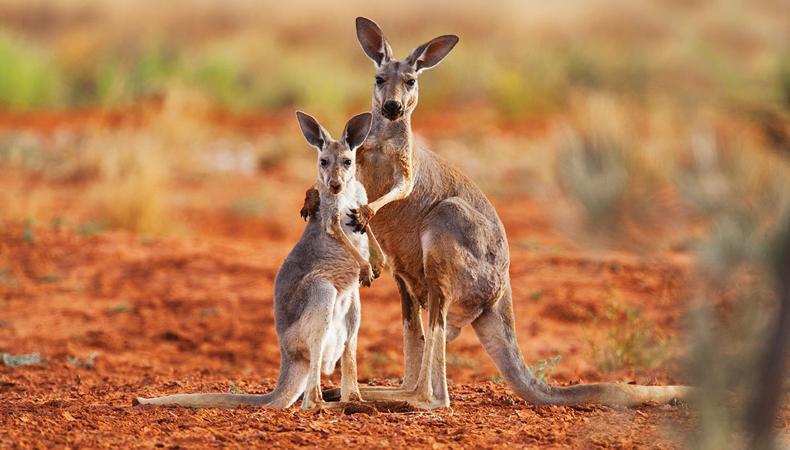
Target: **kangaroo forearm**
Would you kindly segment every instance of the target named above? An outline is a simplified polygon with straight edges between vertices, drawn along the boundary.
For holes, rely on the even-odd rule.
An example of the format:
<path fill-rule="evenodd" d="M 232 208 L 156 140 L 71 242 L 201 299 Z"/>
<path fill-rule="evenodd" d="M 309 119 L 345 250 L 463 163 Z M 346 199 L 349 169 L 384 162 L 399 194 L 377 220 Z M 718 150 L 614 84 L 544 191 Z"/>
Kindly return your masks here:
<path fill-rule="evenodd" d="M 379 261 L 383 263 L 385 260 L 385 256 L 383 251 L 370 226 L 366 226 L 365 230 L 369 237 L 369 241 L 373 247 Z"/>
<path fill-rule="evenodd" d="M 411 193 L 413 186 L 412 180 L 405 180 L 405 179 L 400 182 L 391 190 L 376 200 L 368 204 L 375 214 L 379 209 L 387 204 L 397 200 L 400 200 L 406 197 Z"/>
<path fill-rule="evenodd" d="M 347 235 L 343 230 L 339 220 L 333 223 L 332 228 L 332 234 L 343 246 L 352 256 L 357 262 L 361 266 L 368 264 L 367 258 L 364 258 L 358 250 L 353 244 L 350 240 Z"/>

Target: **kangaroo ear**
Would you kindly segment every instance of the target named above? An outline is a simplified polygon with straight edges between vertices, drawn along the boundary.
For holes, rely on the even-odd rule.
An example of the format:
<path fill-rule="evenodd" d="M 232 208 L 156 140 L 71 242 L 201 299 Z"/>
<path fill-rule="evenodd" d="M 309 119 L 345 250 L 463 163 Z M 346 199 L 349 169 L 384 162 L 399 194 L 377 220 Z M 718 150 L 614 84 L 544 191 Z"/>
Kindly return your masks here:
<path fill-rule="evenodd" d="M 368 112 L 353 116 L 346 125 L 343 134 L 343 139 L 352 151 L 364 142 L 368 135 L 371 127 L 372 118 L 372 114 Z"/>
<path fill-rule="evenodd" d="M 392 58 L 392 50 L 384 37 L 383 32 L 376 23 L 369 19 L 362 17 L 356 17 L 356 30 L 359 42 L 365 53 L 373 60 L 377 67 L 388 61 Z"/>
<path fill-rule="evenodd" d="M 444 35 L 433 39 L 426 43 L 421 45 L 413 50 L 406 60 L 409 64 L 413 66 L 417 72 L 430 68 L 438 64 L 454 47 L 459 42 L 459 37 L 454 35 Z"/>
<path fill-rule="evenodd" d="M 311 116 L 301 111 L 297 111 L 296 114 L 302 132 L 308 143 L 316 147 L 320 151 L 323 147 L 326 141 L 330 139 L 328 132 Z"/>

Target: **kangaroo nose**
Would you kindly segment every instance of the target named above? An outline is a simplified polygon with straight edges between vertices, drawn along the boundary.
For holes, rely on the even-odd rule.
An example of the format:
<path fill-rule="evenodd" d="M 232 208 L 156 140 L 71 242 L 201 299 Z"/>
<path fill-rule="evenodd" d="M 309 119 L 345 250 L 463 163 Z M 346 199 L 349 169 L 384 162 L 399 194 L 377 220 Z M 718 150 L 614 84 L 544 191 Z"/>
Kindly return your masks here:
<path fill-rule="evenodd" d="M 382 107 L 382 112 L 384 116 L 392 120 L 399 117 L 403 110 L 401 103 L 393 100 L 389 100 L 384 103 Z"/>
<path fill-rule="evenodd" d="M 339 193 L 341 188 L 342 188 L 342 184 L 338 181 L 331 181 L 330 183 L 330 187 L 335 193 Z"/>

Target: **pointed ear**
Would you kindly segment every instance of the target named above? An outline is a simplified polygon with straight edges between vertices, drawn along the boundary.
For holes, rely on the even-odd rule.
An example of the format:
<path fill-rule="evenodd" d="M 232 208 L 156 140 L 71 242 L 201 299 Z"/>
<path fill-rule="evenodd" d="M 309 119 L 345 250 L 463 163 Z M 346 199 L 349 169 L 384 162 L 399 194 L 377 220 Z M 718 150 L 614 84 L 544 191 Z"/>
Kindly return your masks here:
<path fill-rule="evenodd" d="M 452 35 L 444 35 L 433 39 L 426 43 L 421 45 L 413 50 L 406 60 L 409 64 L 413 66 L 417 72 L 430 68 L 436 65 L 452 50 L 459 40 L 458 36 Z"/>
<path fill-rule="evenodd" d="M 321 151 L 326 141 L 330 139 L 328 132 L 311 116 L 301 111 L 297 111 L 296 114 L 302 132 L 308 143 L 312 145 Z"/>
<path fill-rule="evenodd" d="M 372 119 L 372 114 L 368 112 L 353 116 L 346 124 L 343 134 L 343 141 L 347 143 L 350 149 L 353 151 L 365 141 L 370 131 Z"/>
<path fill-rule="evenodd" d="M 383 33 L 377 24 L 371 20 L 363 17 L 356 17 L 356 30 L 359 42 L 365 53 L 373 60 L 377 67 L 388 61 L 392 58 L 392 50 L 384 37 Z"/>

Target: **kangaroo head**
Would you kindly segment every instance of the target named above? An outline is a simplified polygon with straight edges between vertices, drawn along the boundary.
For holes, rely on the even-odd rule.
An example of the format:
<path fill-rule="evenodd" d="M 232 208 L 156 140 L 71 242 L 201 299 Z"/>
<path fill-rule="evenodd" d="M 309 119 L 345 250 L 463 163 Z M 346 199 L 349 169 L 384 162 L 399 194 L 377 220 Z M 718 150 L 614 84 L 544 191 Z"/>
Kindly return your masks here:
<path fill-rule="evenodd" d="M 423 71 L 436 65 L 449 53 L 460 39 L 454 35 L 444 35 L 433 39 L 417 47 L 403 61 L 393 58 L 392 50 L 378 25 L 365 17 L 357 17 L 356 22 L 356 29 L 358 38 L 364 52 L 372 59 L 376 66 L 375 85 L 373 93 L 373 113 L 379 113 L 390 121 L 397 120 L 412 112 L 417 105 L 418 95 L 418 75 Z"/>
<path fill-rule="evenodd" d="M 341 193 L 349 182 L 355 179 L 356 166 L 354 153 L 357 147 L 365 141 L 370 130 L 372 113 L 362 113 L 351 118 L 347 123 L 343 132 L 342 139 L 338 141 L 333 140 L 327 131 L 311 116 L 298 110 L 296 114 L 302 132 L 307 141 L 318 150 L 318 178 L 323 189 L 335 195 Z"/>

